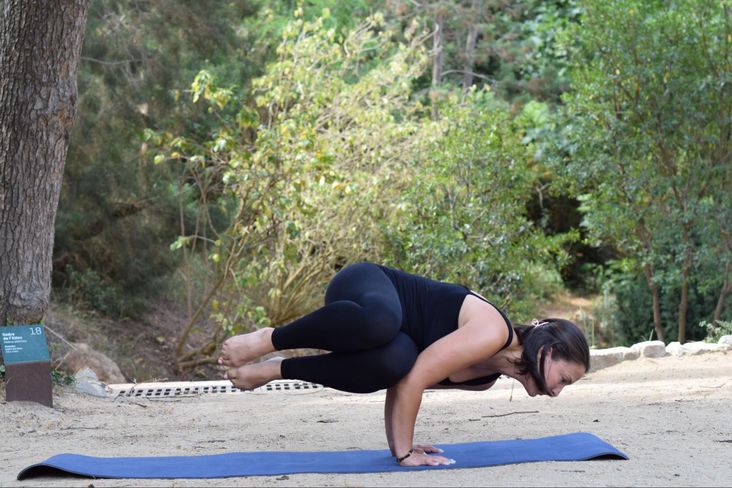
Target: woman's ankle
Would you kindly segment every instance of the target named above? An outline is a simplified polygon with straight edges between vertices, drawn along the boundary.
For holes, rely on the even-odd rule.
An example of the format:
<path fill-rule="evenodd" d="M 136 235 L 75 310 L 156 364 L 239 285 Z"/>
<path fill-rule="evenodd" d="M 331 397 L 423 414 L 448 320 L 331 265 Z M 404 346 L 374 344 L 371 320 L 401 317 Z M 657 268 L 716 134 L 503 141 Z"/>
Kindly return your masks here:
<path fill-rule="evenodd" d="M 267 350 L 265 354 L 277 351 L 272 339 L 273 333 L 275 329 L 272 327 L 266 327 L 261 329 L 263 336 L 263 342 Z"/>

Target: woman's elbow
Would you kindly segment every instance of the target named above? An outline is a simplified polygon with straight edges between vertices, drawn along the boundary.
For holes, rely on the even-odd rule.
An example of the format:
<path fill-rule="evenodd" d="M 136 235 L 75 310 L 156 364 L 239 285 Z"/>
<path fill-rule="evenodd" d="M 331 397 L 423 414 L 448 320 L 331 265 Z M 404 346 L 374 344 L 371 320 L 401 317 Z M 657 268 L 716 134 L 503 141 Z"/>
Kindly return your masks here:
<path fill-rule="evenodd" d="M 418 376 L 410 373 L 400 380 L 396 387 L 399 392 L 404 393 L 408 392 L 421 394 L 421 393 L 430 386 Z"/>

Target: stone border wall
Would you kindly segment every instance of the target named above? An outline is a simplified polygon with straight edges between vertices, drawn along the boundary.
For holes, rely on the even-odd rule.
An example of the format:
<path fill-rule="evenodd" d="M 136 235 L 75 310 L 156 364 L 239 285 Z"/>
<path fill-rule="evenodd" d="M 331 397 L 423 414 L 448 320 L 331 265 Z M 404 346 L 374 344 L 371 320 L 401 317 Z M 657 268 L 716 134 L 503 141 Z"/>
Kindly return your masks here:
<path fill-rule="evenodd" d="M 696 355 L 711 352 L 723 352 L 732 350 L 732 335 L 724 335 L 717 344 L 704 342 L 689 342 L 682 345 L 678 342 L 672 342 L 666 346 L 662 341 L 648 341 L 635 344 L 630 347 L 616 347 L 604 349 L 591 349 L 591 373 L 627 360 L 634 360 L 640 357 L 656 358 L 670 355 L 678 357 L 689 355 Z"/>

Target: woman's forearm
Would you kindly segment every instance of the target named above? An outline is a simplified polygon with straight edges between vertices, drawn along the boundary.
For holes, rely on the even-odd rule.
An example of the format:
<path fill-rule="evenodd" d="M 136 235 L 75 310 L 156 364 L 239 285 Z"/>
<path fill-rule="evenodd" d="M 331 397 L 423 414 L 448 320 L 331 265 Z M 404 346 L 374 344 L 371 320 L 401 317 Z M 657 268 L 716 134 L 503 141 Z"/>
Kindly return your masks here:
<path fill-rule="evenodd" d="M 395 456 L 400 457 L 408 453 L 413 447 L 413 439 L 416 420 L 421 403 L 423 389 L 416 386 L 405 378 L 394 388 L 391 412 L 391 435 L 392 441 L 390 447 Z"/>
<path fill-rule="evenodd" d="M 384 412 L 385 430 L 388 444 L 392 455 L 396 455 L 394 449 L 393 439 L 392 418 L 392 411 L 394 404 L 395 391 L 395 387 L 387 389 L 386 396 Z"/>

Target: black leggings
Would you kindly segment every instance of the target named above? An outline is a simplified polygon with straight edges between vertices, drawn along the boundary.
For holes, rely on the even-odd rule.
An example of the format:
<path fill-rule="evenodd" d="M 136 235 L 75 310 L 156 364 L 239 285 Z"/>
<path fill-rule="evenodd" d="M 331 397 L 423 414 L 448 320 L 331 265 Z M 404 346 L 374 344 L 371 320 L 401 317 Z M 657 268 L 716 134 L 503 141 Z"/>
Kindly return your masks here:
<path fill-rule="evenodd" d="M 357 393 L 369 393 L 393 386 L 410 371 L 416 360 L 418 350 L 412 339 L 401 331 L 402 311 L 398 294 L 392 282 L 377 265 L 369 263 L 357 263 L 348 266 L 337 273 L 327 288 L 323 307 L 287 325 L 275 329 L 272 336 L 272 342 L 276 350 L 300 348 L 314 348 L 332 351 L 327 354 L 285 359 L 281 365 L 282 376 L 286 379 L 297 379 L 316 383 L 340 390 Z"/>

